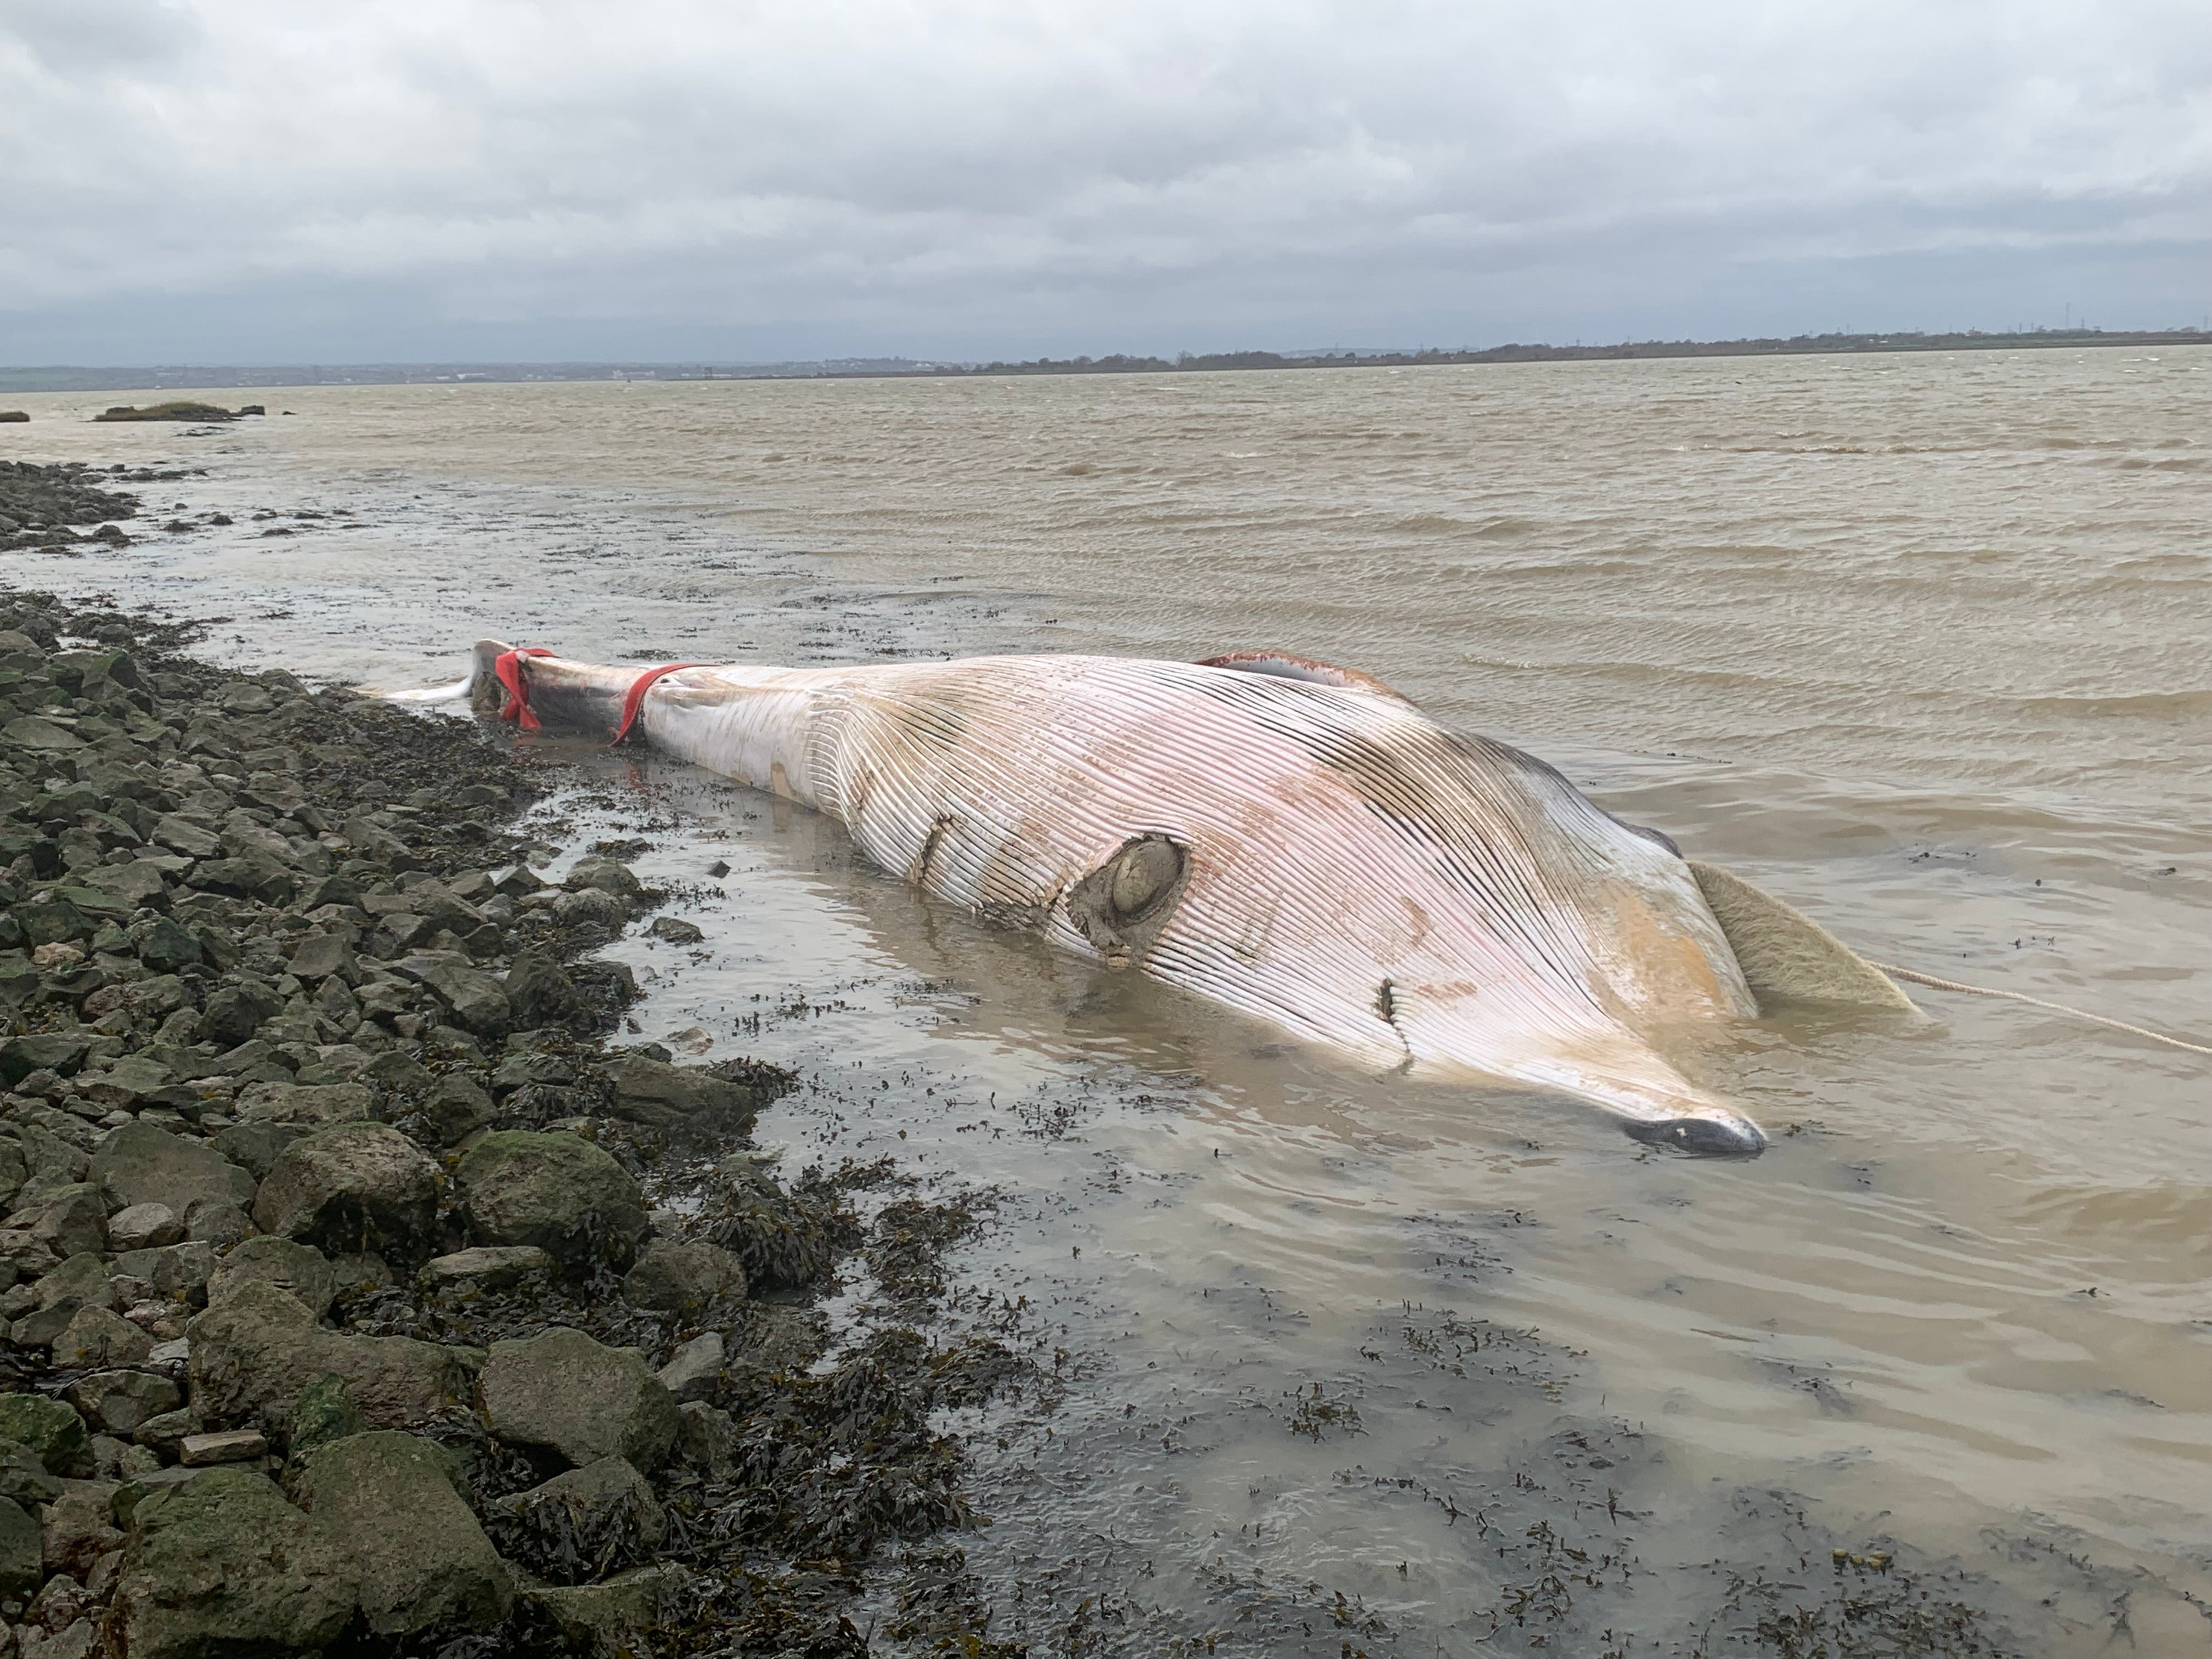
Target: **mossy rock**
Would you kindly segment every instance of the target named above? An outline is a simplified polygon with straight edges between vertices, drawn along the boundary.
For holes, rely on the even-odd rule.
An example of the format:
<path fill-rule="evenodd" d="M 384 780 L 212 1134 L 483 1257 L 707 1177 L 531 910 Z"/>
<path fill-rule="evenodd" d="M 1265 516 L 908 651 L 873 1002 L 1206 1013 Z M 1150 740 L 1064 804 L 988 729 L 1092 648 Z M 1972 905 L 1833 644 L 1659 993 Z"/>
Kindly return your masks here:
<path fill-rule="evenodd" d="M 331 1644 L 351 1619 L 359 1597 L 359 1571 L 343 1539 L 325 1524 L 291 1506 L 265 1475 L 219 1468 L 140 1499 L 106 1632 L 112 1649 L 136 1659 L 204 1659 L 217 1654 L 316 1652 Z"/>
<path fill-rule="evenodd" d="M 88 1460 L 88 1436 L 82 1417 L 68 1404 L 38 1395 L 14 1394 L 0 1396 L 0 1438 L 17 1442 L 31 1449 L 48 1470 L 66 1474 L 83 1466 Z"/>
<path fill-rule="evenodd" d="M 459 1162 L 455 1173 L 477 1236 L 490 1244 L 538 1246 L 565 1262 L 578 1266 L 600 1255 L 626 1266 L 647 1224 L 643 1192 L 635 1179 L 604 1150 L 573 1133 L 500 1131 L 483 1135 Z"/>

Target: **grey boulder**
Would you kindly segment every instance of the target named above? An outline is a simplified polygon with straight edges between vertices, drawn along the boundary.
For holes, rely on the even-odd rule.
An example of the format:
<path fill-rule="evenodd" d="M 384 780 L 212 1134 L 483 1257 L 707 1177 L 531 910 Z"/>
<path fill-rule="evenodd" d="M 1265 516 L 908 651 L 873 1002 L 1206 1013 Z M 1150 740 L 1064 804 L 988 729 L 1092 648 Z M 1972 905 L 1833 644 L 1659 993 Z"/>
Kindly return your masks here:
<path fill-rule="evenodd" d="M 504 1289 L 532 1273 L 549 1272 L 556 1265 L 550 1254 L 534 1246 L 473 1247 L 432 1259 L 422 1270 L 422 1278 L 432 1285 L 472 1285 L 484 1289 Z"/>
<path fill-rule="evenodd" d="M 250 1085 L 238 1097 L 237 1115 L 241 1126 L 283 1125 L 313 1129 L 370 1118 L 374 1099 L 368 1088 L 356 1082 L 309 1085 L 264 1082 Z"/>
<path fill-rule="evenodd" d="M 678 1347 L 666 1364 L 654 1376 L 679 1404 L 709 1399 L 721 1378 L 725 1358 L 724 1338 L 718 1333 L 709 1331 Z"/>
<path fill-rule="evenodd" d="M 43 1536 L 40 1522 L 12 1499 L 0 1498 L 0 1595 L 20 1598 L 27 1597 L 40 1589 L 45 1580 Z"/>
<path fill-rule="evenodd" d="M 315 1248 L 285 1237 L 266 1235 L 239 1242 L 222 1257 L 208 1284 L 208 1299 L 211 1306 L 247 1282 L 266 1282 L 295 1297 L 319 1319 L 328 1312 L 337 1289 L 336 1273 L 331 1262 Z"/>
<path fill-rule="evenodd" d="M 513 1015 L 508 999 L 498 979 L 488 973 L 459 962 L 444 962 L 428 969 L 422 981 L 452 1009 L 455 1023 L 478 1034 L 495 1036 L 506 1030 Z"/>
<path fill-rule="evenodd" d="M 154 1340 L 140 1328 L 106 1308 L 87 1307 L 80 1310 L 52 1343 L 52 1358 L 56 1367 L 91 1369 L 135 1365 L 149 1357 Z"/>
<path fill-rule="evenodd" d="M 152 1203 L 163 1205 L 181 1218 L 196 1200 L 210 1198 L 242 1206 L 252 1203 L 255 1185 L 252 1175 L 203 1143 L 188 1140 L 147 1122 L 131 1122 L 116 1130 L 103 1142 L 91 1160 L 88 1177 L 118 1207 Z"/>
<path fill-rule="evenodd" d="M 360 1122 L 327 1129 L 295 1142 L 279 1155 L 254 1202 L 253 1218 L 262 1231 L 316 1244 L 333 1254 L 371 1249 L 403 1259 L 420 1259 L 426 1252 L 434 1225 L 440 1167 L 404 1135 L 381 1122 Z"/>
<path fill-rule="evenodd" d="M 426 1131 L 440 1146 L 451 1146 L 487 1125 L 494 1115 L 494 1103 L 488 1093 L 460 1073 L 450 1073 L 437 1081 L 420 1110 Z"/>
<path fill-rule="evenodd" d="M 497 1437 L 519 1444 L 545 1447 L 577 1467 L 609 1457 L 621 1457 L 639 1469 L 652 1470 L 666 1459 L 678 1433 L 677 1403 L 635 1350 L 608 1348 L 573 1328 L 556 1328 L 533 1339 L 494 1343 L 478 1380 L 478 1395 L 489 1425 Z"/>
<path fill-rule="evenodd" d="M 111 1248 L 119 1252 L 163 1247 L 184 1241 L 186 1231 L 179 1212 L 163 1202 L 143 1202 L 128 1206 L 108 1218 L 108 1241 Z"/>
<path fill-rule="evenodd" d="M 152 1419 L 177 1409 L 181 1403 L 181 1392 L 170 1378 L 154 1371 L 125 1369 L 94 1371 L 79 1378 L 69 1389 L 70 1401 L 83 1416 L 111 1435 L 127 1438 Z"/>
<path fill-rule="evenodd" d="M 106 1244 L 106 1224 L 108 1207 L 98 1186 L 86 1182 L 65 1185 L 46 1194 L 35 1212 L 27 1218 L 29 1237 L 58 1257 L 101 1250 Z"/>

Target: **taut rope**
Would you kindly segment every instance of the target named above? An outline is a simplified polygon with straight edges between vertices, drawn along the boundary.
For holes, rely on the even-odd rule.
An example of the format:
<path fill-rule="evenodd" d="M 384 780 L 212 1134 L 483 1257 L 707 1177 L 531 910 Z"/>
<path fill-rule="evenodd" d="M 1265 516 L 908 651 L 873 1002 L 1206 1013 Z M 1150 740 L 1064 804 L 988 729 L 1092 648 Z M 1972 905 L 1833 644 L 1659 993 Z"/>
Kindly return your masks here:
<path fill-rule="evenodd" d="M 1870 965 L 1896 979 L 1939 989 L 2018 1001 L 2077 1018 L 2200 1054 L 2212 1054 L 2211 1048 L 2118 1020 L 2015 991 L 1990 988 L 1948 980 L 1908 969 L 1875 962 Z"/>

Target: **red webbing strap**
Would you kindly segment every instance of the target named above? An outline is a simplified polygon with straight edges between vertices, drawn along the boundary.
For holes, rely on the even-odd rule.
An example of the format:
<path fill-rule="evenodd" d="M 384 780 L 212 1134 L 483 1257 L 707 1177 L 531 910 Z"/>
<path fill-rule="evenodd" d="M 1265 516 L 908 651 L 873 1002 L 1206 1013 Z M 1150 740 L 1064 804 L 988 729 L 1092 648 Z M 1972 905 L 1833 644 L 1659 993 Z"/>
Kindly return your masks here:
<path fill-rule="evenodd" d="M 667 674 L 684 669 L 706 665 L 694 663 L 672 663 L 650 669 L 640 676 L 630 688 L 625 699 L 618 727 L 610 743 L 609 747 L 619 745 L 625 738 L 638 714 L 647 691 L 658 680 Z"/>
<path fill-rule="evenodd" d="M 519 659 L 526 657 L 550 657 L 555 653 L 548 648 L 526 647 L 503 653 L 494 659 L 494 671 L 506 694 L 499 716 L 503 720 L 519 723 L 522 730 L 540 730 L 540 723 L 531 707 Z"/>

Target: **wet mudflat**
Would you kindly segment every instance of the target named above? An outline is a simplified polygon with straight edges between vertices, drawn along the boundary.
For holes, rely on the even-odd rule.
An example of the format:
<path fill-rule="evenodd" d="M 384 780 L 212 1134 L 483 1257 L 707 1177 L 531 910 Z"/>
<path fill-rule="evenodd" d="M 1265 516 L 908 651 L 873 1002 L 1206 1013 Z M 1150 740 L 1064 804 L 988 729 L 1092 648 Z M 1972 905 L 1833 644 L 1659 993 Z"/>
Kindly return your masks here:
<path fill-rule="evenodd" d="M 1381 1085 L 1250 1029 L 933 910 L 853 863 L 835 829 L 682 773 L 577 753 L 603 781 L 541 807 L 591 841 L 646 840 L 635 862 L 702 939 L 629 939 L 642 1041 L 694 1031 L 804 1079 L 759 1124 L 793 1164 L 896 1156 L 944 1188 L 998 1195 L 955 1252 L 951 1294 L 1026 1322 L 1062 1386 L 1054 1410 L 955 1413 L 988 1528 L 952 1536 L 1001 1633 L 1048 1652 L 1213 1643 L 1256 1651 L 1957 1651 L 2081 1652 L 2201 1641 L 2206 1441 L 2202 1073 L 2192 1060 L 2014 1009 L 1928 999 L 1942 1024 L 1913 1037 L 1803 1018 L 1764 1022 L 1700 1063 L 1778 1136 L 1757 1164 L 1731 1169 L 1647 1158 L 1607 1128 L 1530 1097 Z M 347 679 L 444 678 L 479 631 L 597 656 L 852 659 L 884 652 L 1045 647 L 1177 651 L 1280 643 L 1378 668 L 1450 718 L 1559 760 L 1603 802 L 1788 895 L 1873 953 L 2186 1029 L 2203 1002 L 2206 822 L 2185 755 L 2203 562 L 2176 528 L 2196 451 L 2135 391 L 2168 366 L 2109 362 L 2063 380 L 1819 383 L 1587 382 L 1571 403 L 1591 447 L 1540 461 L 1417 386 L 1352 410 L 1302 406 L 1294 391 L 1223 387 L 1166 417 L 1121 404 L 949 410 L 895 403 L 923 389 L 769 388 L 773 405 L 695 406 L 701 388 L 605 389 L 588 419 L 380 389 L 266 428 L 114 458 L 208 466 L 179 518 L 238 520 L 38 567 L 232 617 L 207 649 L 309 656 Z M 1352 501 L 1316 433 L 1361 431 L 1425 526 Z M 855 1627 L 920 1641 L 884 1578 Z M 1525 389 L 1522 423 L 1551 419 L 1558 380 Z M 1297 438 L 1297 468 L 1244 454 Z"/>

